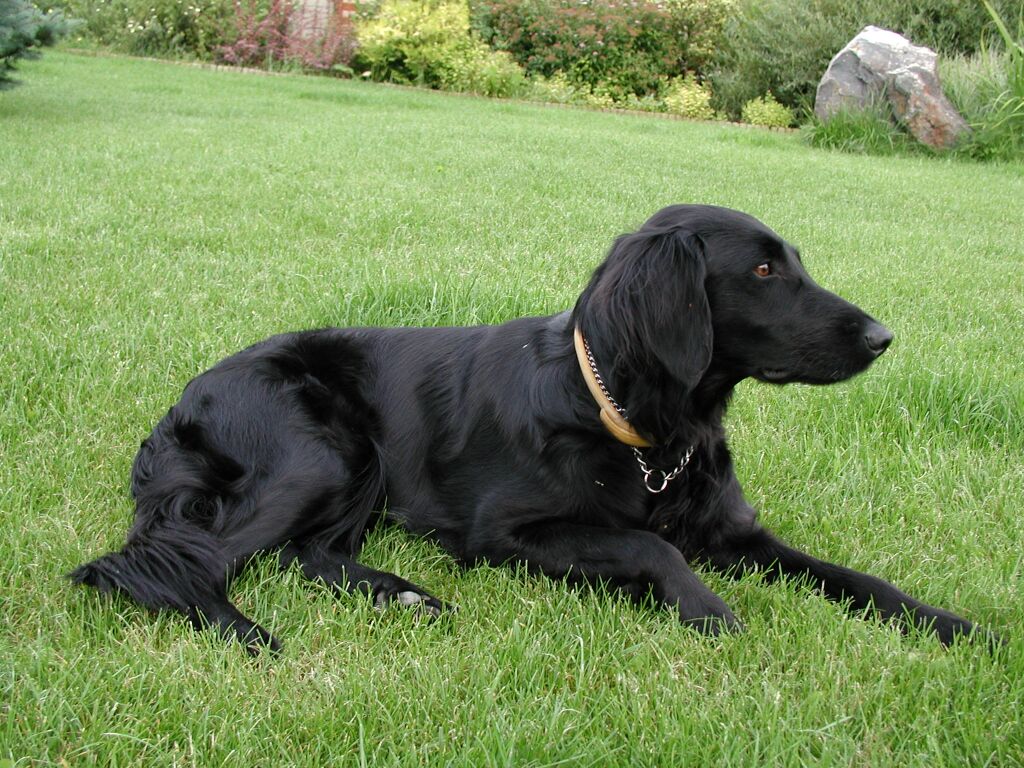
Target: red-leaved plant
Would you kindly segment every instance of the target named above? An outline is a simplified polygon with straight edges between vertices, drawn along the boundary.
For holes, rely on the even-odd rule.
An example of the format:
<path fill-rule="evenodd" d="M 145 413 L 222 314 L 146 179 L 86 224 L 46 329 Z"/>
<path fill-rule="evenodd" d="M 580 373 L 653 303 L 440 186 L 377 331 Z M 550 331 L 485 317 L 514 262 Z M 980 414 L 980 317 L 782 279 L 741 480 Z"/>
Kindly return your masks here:
<path fill-rule="evenodd" d="M 271 0 L 263 11 L 256 0 L 235 0 L 231 34 L 226 35 L 234 41 L 219 48 L 218 55 L 226 63 L 242 66 L 272 67 L 276 63 L 294 63 L 313 70 L 330 70 L 338 66 L 347 66 L 354 54 L 356 46 L 353 26 L 349 18 L 336 11 L 321 19 L 317 13 L 300 11 L 291 0 Z"/>

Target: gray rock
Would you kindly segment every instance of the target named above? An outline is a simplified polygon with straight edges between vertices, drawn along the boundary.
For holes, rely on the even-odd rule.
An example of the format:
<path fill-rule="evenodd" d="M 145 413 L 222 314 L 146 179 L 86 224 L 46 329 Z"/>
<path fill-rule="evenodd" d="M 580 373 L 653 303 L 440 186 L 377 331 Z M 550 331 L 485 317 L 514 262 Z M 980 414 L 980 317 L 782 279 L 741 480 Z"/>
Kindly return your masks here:
<path fill-rule="evenodd" d="M 916 46 L 898 33 L 868 25 L 832 59 L 817 89 L 814 113 L 824 122 L 841 110 L 860 110 L 880 101 L 890 104 L 897 120 L 921 142 L 935 148 L 951 148 L 970 128 L 944 95 L 937 73 L 937 53 L 926 47 Z"/>

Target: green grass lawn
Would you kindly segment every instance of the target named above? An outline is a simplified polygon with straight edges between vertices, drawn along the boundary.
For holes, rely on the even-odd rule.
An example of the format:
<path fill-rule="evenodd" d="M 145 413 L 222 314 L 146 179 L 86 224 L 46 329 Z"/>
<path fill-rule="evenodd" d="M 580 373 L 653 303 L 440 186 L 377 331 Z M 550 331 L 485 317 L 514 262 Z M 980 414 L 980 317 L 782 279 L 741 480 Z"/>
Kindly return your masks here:
<path fill-rule="evenodd" d="M 298 76 L 265 77 L 150 62 L 51 53 L 21 68 L 22 87 L 0 95 L 0 415 L 0 765 L 394 765 L 525 766 L 1024 765 L 1022 624 L 1024 331 L 1024 170 L 1019 166 L 979 165 L 920 158 L 861 158 L 809 149 L 793 134 L 507 103 Z M 365 549 L 366 564 L 400 573 L 462 609 L 455 618 L 424 627 L 403 611 L 376 613 L 365 599 L 339 599 L 264 560 L 235 583 L 237 605 L 285 641 L 281 657 L 256 659 L 179 619 L 72 587 L 62 574 L 122 542 L 132 513 L 126 480 L 136 447 L 189 379 L 230 352 L 277 331 L 333 324 L 469 324 L 569 307 L 614 237 L 675 201 L 721 204 L 753 213 L 799 247 L 812 274 L 886 323 L 897 334 L 893 347 L 868 373 L 835 388 L 740 386 L 728 418 L 738 473 L 767 524 L 801 549 L 891 579 L 915 596 L 1003 632 L 1009 643 L 994 656 L 968 643 L 944 650 L 932 638 L 853 618 L 800 584 L 706 578 L 746 623 L 748 632 L 712 641 L 682 628 L 666 613 L 502 568 L 459 571 L 441 549 L 396 530 L 374 532 Z"/>

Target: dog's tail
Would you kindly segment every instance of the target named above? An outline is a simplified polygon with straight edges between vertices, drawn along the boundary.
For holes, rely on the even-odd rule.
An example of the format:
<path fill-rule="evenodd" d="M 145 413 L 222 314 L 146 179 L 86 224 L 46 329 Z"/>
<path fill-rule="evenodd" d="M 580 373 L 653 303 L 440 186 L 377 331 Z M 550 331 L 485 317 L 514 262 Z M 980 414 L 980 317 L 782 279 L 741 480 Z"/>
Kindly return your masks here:
<path fill-rule="evenodd" d="M 238 639 L 253 655 L 266 648 L 276 652 L 281 645 L 270 633 L 240 613 L 226 595 L 229 564 L 216 540 L 206 531 L 189 524 L 169 524 L 163 523 L 141 532 L 133 531 L 124 547 L 77 568 L 68 575 L 73 582 L 94 587 L 103 592 L 121 592 L 150 609 L 175 609 L 184 614 L 196 629 L 215 628 L 225 637 Z"/>
<path fill-rule="evenodd" d="M 78 567 L 68 575 L 72 582 L 91 586 L 103 592 L 121 591 L 142 604 L 154 609 L 176 609 L 189 614 L 225 595 L 228 564 L 219 543 L 208 533 L 193 525 L 164 521 L 159 525 L 151 526 L 143 531 L 133 531 L 124 547 Z"/>

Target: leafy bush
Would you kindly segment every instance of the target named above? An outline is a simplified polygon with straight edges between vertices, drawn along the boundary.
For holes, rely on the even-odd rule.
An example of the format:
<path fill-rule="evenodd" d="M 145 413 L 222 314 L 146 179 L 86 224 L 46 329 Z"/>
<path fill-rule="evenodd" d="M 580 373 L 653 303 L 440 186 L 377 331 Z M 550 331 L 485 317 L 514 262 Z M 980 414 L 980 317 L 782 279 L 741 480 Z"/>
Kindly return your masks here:
<path fill-rule="evenodd" d="M 708 87 L 699 83 L 691 73 L 684 78 L 672 80 L 663 99 L 667 111 L 690 119 L 703 120 L 712 120 L 716 118 L 716 114 L 711 105 L 711 92 Z"/>
<path fill-rule="evenodd" d="M 383 0 L 376 15 L 359 23 L 357 29 L 360 51 L 358 57 L 359 65 L 367 67 L 375 80 L 432 85 L 440 85 L 431 62 L 444 56 L 444 49 L 456 47 L 466 35 L 468 24 L 468 8 L 459 2 L 403 0 Z"/>
<path fill-rule="evenodd" d="M 548 78 L 540 74 L 530 79 L 530 86 L 527 96 L 538 101 L 561 104 L 572 104 L 583 103 L 583 94 L 588 93 L 590 89 L 582 89 L 577 85 L 570 82 L 564 73 L 559 72 Z"/>
<path fill-rule="evenodd" d="M 260 9 L 254 0 L 243 4 L 242 0 L 235 0 L 232 40 L 217 49 L 218 57 L 225 62 L 238 65 L 271 66 L 276 63 L 293 64 L 303 68 L 317 70 L 346 69 L 356 48 L 352 24 L 338 13 L 327 19 L 297 19 L 296 7 L 288 0 L 272 0 L 266 9 Z"/>
<path fill-rule="evenodd" d="M 191 56 L 202 59 L 211 59 L 220 45 L 225 42 L 225 32 L 230 27 L 232 8 L 231 0 L 66 0 L 64 6 L 68 13 L 84 21 L 83 32 L 90 38 L 101 44 L 122 52 L 138 55 L 171 56 Z"/>
<path fill-rule="evenodd" d="M 42 12 L 26 0 L 0 0 L 0 88 L 8 87 L 14 83 L 9 74 L 18 59 L 30 58 L 38 54 L 39 47 L 52 45 L 71 30 L 72 23 L 66 19 L 61 11 Z"/>
<path fill-rule="evenodd" d="M 638 96 L 658 92 L 665 78 L 691 70 L 701 71 L 709 63 L 725 20 L 730 0 L 664 0 L 660 3 L 635 0 L 481 0 L 475 4 L 473 25 L 480 37 L 496 49 L 509 51 L 531 76 L 550 78 L 561 72 L 571 83 L 625 102 L 630 94 Z"/>
<path fill-rule="evenodd" d="M 527 89 L 526 77 L 519 65 L 505 52 L 492 51 L 484 44 L 477 40 L 472 40 L 470 45 L 455 48 L 456 55 L 446 57 L 438 61 L 438 71 L 441 87 L 447 90 L 475 93 L 495 97 L 507 97 L 519 95 Z"/>
<path fill-rule="evenodd" d="M 961 150 L 965 154 L 982 159 L 1024 159 L 1024 14 L 1019 18 L 1016 39 L 993 7 L 989 6 L 1003 45 L 1003 50 L 992 49 L 985 45 L 976 53 L 969 57 L 958 57 L 942 63 L 942 71 L 944 87 L 951 100 L 974 130 Z"/>
<path fill-rule="evenodd" d="M 589 85 L 570 82 L 564 73 L 559 72 L 549 78 L 539 75 L 529 80 L 529 86 L 525 94 L 527 98 L 548 103 L 568 104 L 603 109 L 615 108 L 638 111 L 662 113 L 666 111 L 666 105 L 660 96 L 654 93 L 640 96 L 631 93 L 624 96 L 612 93 L 611 89 L 601 84 L 593 88 Z"/>
<path fill-rule="evenodd" d="M 470 34 L 469 9 L 465 0 L 383 0 L 374 16 L 358 23 L 358 65 L 368 69 L 373 79 L 500 96 L 514 95 L 525 88 L 525 77 L 522 71 L 506 53 L 492 51 L 481 41 Z"/>
<path fill-rule="evenodd" d="M 980 50 L 980 42 L 987 36 L 997 32 L 992 17 L 987 13 L 981 0 L 913 0 L 905 3 L 892 3 L 881 7 L 888 9 L 891 27 L 919 45 L 925 45 L 943 54 L 972 54 Z M 993 7 L 997 14 L 1011 14 L 1015 16 L 1023 9 L 1020 0 L 994 0 Z"/>
<path fill-rule="evenodd" d="M 616 102 L 615 107 L 636 111 L 649 112 L 664 112 L 668 109 L 663 99 L 657 93 L 653 93 L 640 96 L 633 94 L 627 94 L 625 98 Z"/>
<path fill-rule="evenodd" d="M 944 92 L 963 117 L 970 123 L 975 121 L 988 110 L 993 102 L 1008 89 L 1008 69 L 1007 54 L 1001 50 L 987 49 L 970 55 L 961 55 L 944 58 L 939 61 L 939 73 Z"/>
<path fill-rule="evenodd" d="M 791 126 L 795 121 L 794 113 L 791 109 L 779 103 L 770 92 L 761 97 L 750 100 L 742 107 L 741 118 L 744 123 L 771 128 L 785 128 Z"/>
<path fill-rule="evenodd" d="M 745 103 L 770 90 L 782 104 L 798 110 L 810 111 L 818 83 L 832 57 L 864 26 L 872 24 L 899 32 L 916 44 L 927 45 L 947 54 L 959 51 L 969 53 L 977 49 L 979 37 L 984 30 L 995 30 L 981 4 L 959 0 L 909 0 L 895 4 L 889 0 L 739 0 L 735 13 L 728 21 L 710 73 L 715 105 L 733 117 L 739 116 Z M 1019 0 L 996 0 L 1000 7 L 1019 6 Z"/>

